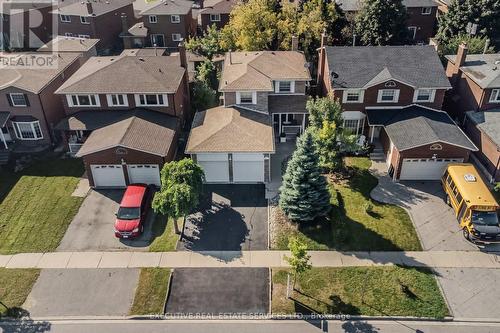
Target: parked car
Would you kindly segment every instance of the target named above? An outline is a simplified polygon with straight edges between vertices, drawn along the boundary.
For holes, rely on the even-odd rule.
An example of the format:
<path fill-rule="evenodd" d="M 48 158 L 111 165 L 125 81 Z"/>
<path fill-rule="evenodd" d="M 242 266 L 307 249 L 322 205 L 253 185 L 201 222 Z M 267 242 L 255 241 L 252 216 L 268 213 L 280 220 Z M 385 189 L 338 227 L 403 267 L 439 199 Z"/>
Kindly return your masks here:
<path fill-rule="evenodd" d="M 143 233 L 145 221 L 151 208 L 151 203 L 154 191 L 152 185 L 140 184 L 130 184 L 127 188 L 122 199 L 120 206 L 116 214 L 115 231 L 115 236 L 118 238 L 133 238 L 137 237 Z"/>

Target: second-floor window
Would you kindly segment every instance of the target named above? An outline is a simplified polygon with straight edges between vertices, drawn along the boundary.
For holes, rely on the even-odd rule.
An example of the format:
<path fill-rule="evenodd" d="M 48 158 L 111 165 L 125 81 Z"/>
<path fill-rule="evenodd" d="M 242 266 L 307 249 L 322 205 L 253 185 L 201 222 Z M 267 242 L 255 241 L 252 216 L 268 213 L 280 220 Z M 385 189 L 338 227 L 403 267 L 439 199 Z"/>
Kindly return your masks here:
<path fill-rule="evenodd" d="M 171 23 L 180 23 L 180 16 L 178 15 L 172 15 L 170 16 L 171 20 Z"/>
<path fill-rule="evenodd" d="M 422 15 L 430 15 L 432 12 L 432 7 L 423 7 L 422 10 Z"/>
<path fill-rule="evenodd" d="M 213 22 L 220 22 L 221 20 L 220 14 L 210 14 L 210 21 Z"/>
<path fill-rule="evenodd" d="M 60 14 L 60 21 L 63 22 L 67 23 L 71 22 L 71 17 L 68 15 Z"/>
<path fill-rule="evenodd" d="M 490 99 L 490 103 L 500 103 L 500 89 L 493 89 L 491 92 Z"/>
<path fill-rule="evenodd" d="M 295 82 L 291 81 L 276 81 L 275 84 L 275 93 L 294 93 L 295 87 Z"/>
<path fill-rule="evenodd" d="M 99 96 L 97 95 L 67 95 L 67 99 L 69 107 L 87 107 L 100 106 Z"/>
<path fill-rule="evenodd" d="M 168 100 L 167 95 L 159 94 L 138 94 L 140 95 L 136 95 L 136 104 L 140 106 L 168 106 Z"/>
<path fill-rule="evenodd" d="M 345 90 L 343 96 L 343 103 L 362 103 L 364 98 L 364 92 L 361 90 L 354 89 L 350 90 Z"/>
<path fill-rule="evenodd" d="M 433 89 L 419 89 L 415 91 L 414 99 L 413 102 L 433 102 L 435 97 L 435 90 Z"/>
<path fill-rule="evenodd" d="M 399 99 L 399 90 L 395 89 L 380 89 L 378 93 L 378 97 L 377 102 L 380 103 L 397 103 Z"/>
<path fill-rule="evenodd" d="M 11 105 L 15 107 L 24 107 L 29 106 L 29 103 L 26 95 L 21 93 L 12 93 L 8 95 L 9 100 Z"/>
<path fill-rule="evenodd" d="M 113 106 L 111 107 L 120 106 L 128 106 L 128 104 L 127 95 L 121 94 L 108 94 L 107 97 L 108 106 Z"/>
<path fill-rule="evenodd" d="M 90 24 L 90 21 L 88 17 L 84 16 L 80 16 L 80 22 L 83 24 Z"/>
<path fill-rule="evenodd" d="M 157 23 L 157 16 L 155 15 L 150 15 L 149 18 L 149 23 Z"/>
<path fill-rule="evenodd" d="M 247 91 L 249 92 L 244 91 L 246 92 L 237 92 L 236 95 L 236 104 L 257 104 L 256 97 L 256 92 Z"/>

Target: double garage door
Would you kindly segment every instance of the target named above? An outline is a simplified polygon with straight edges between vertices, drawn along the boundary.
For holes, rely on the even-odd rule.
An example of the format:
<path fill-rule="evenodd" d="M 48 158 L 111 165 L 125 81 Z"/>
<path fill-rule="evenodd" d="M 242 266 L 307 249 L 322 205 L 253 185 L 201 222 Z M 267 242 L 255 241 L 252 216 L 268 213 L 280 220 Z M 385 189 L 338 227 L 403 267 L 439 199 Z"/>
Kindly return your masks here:
<path fill-rule="evenodd" d="M 126 167 L 126 172 L 128 173 L 129 183 L 138 183 L 153 184 L 160 187 L 160 170 L 158 165 L 154 164 L 132 164 L 124 166 L 117 164 L 115 165 L 91 165 L 91 170 L 94 182 L 94 187 L 99 188 L 122 188 L 126 186 L 125 174 L 124 173 Z"/>
<path fill-rule="evenodd" d="M 440 180 L 440 179 L 449 163 L 458 163 L 463 162 L 463 159 L 403 159 L 403 161 L 400 176 L 400 180 Z"/>
<path fill-rule="evenodd" d="M 210 183 L 227 183 L 231 182 L 254 183 L 264 182 L 264 154 L 254 153 L 234 153 L 230 161 L 228 154 L 197 154 L 197 161 L 202 167 L 205 173 L 206 181 Z M 232 166 L 232 176 L 231 178 L 230 170 Z"/>

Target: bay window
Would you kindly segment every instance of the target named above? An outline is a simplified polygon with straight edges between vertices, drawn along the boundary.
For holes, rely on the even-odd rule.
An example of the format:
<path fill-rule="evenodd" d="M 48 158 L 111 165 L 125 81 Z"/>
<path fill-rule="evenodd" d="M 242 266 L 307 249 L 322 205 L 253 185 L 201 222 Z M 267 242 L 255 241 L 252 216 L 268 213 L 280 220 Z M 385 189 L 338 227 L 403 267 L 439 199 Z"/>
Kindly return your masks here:
<path fill-rule="evenodd" d="M 136 95 L 136 104 L 140 106 L 168 106 L 168 99 L 167 95 L 159 94 L 138 94 L 140 95 Z"/>
<path fill-rule="evenodd" d="M 128 106 L 128 104 L 127 95 L 123 94 L 108 94 L 107 97 L 108 106 L 112 107 L 119 106 Z"/>
<path fill-rule="evenodd" d="M 256 97 L 256 92 L 248 91 L 236 92 L 236 104 L 257 104 Z"/>
<path fill-rule="evenodd" d="M 378 93 L 378 97 L 377 102 L 380 103 L 397 103 L 399 99 L 399 90 L 395 89 L 380 89 Z"/>
<path fill-rule="evenodd" d="M 69 106 L 72 107 L 87 107 L 100 106 L 99 95 L 95 95 L 91 94 L 93 95 L 67 95 L 67 101 Z"/>
<path fill-rule="evenodd" d="M 43 139 L 43 137 L 40 126 L 39 121 L 23 122 L 16 122 L 12 122 L 17 139 L 22 140 L 36 140 Z"/>
<path fill-rule="evenodd" d="M 435 90 L 433 89 L 418 89 L 415 91 L 414 98 L 413 102 L 433 102 L 435 97 Z"/>

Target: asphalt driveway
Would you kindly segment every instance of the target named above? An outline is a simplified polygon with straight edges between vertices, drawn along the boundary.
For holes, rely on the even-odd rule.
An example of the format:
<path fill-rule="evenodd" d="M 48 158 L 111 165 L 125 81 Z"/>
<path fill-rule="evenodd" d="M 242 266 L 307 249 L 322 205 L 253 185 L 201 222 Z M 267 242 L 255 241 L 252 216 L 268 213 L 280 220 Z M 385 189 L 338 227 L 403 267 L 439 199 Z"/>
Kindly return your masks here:
<path fill-rule="evenodd" d="M 243 185 L 230 184 L 226 185 L 206 185 L 204 198 L 196 212 L 187 217 L 182 238 L 178 245 L 178 250 L 206 251 L 231 251 L 254 250 L 266 250 L 268 241 L 268 211 L 264 185 Z"/>
<path fill-rule="evenodd" d="M 129 249 L 140 250 L 146 250 L 153 236 L 152 227 L 154 220 L 154 214 L 149 214 L 145 226 L 143 235 L 138 238 L 131 240 L 127 240 L 119 239 L 114 236 L 114 223 L 116 219 L 115 214 L 117 211 L 124 192 L 124 190 L 92 190 L 87 196 L 76 215 L 69 226 L 57 250 L 60 251 L 92 251 L 115 250 L 125 250 Z"/>
<path fill-rule="evenodd" d="M 136 286 L 138 281 L 140 269 L 49 269 L 43 270 L 23 306 L 33 317 L 56 316 L 98 316 L 122 316 L 127 315 L 133 301 Z"/>
<path fill-rule="evenodd" d="M 196 313 L 217 315 L 221 313 L 264 314 L 269 312 L 269 268 L 192 268 L 188 269 L 175 269 L 172 280 L 171 289 L 166 308 L 166 314 L 179 314 Z"/>

